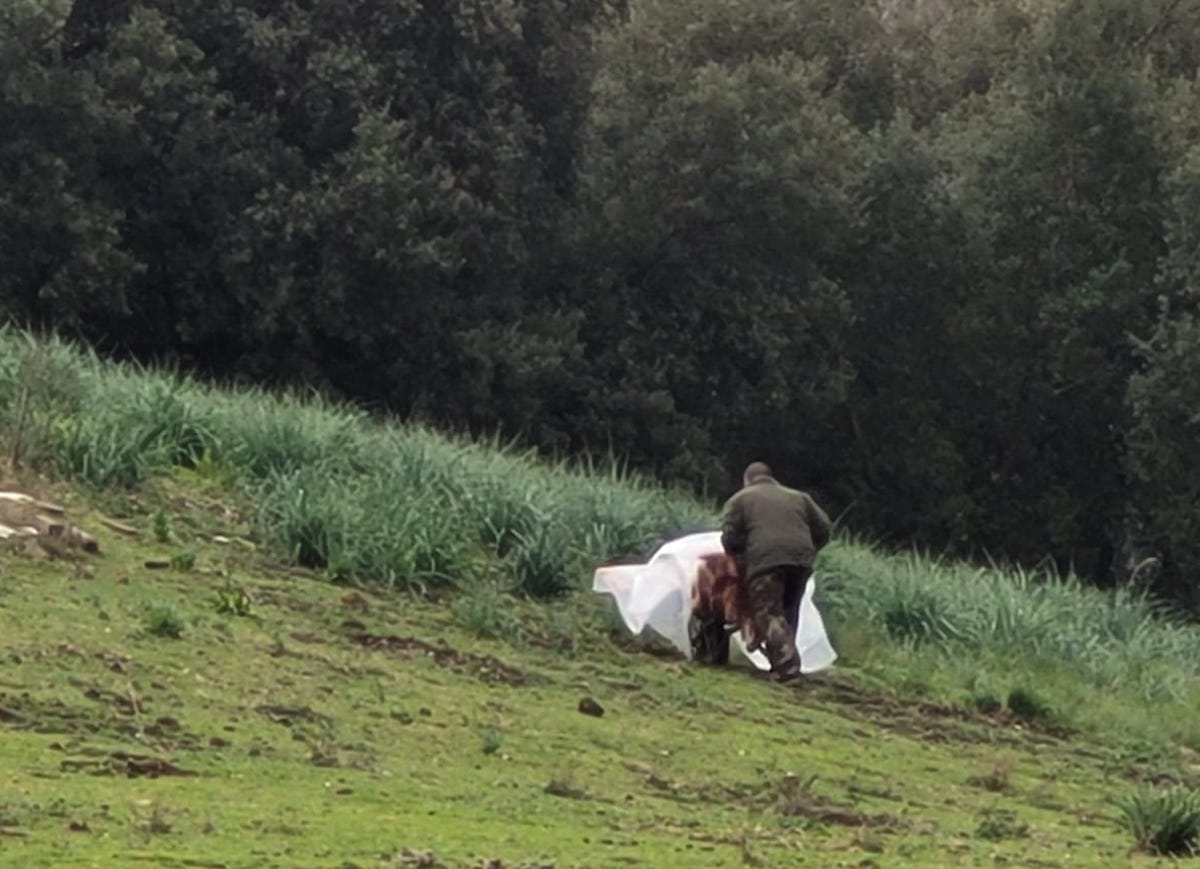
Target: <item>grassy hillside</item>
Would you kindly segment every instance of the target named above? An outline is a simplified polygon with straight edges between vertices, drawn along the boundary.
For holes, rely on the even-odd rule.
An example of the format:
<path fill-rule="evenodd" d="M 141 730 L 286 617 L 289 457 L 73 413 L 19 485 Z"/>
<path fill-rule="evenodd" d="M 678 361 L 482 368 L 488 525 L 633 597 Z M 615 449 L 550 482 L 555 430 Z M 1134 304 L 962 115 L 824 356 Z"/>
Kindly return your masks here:
<path fill-rule="evenodd" d="M 0 444 L 28 488 L 62 501 L 102 541 L 100 557 L 36 557 L 27 547 L 0 555 L 0 771 L 0 865 L 424 866 L 445 865 L 669 866 L 776 865 L 1127 865 L 1136 840 L 1121 824 L 1144 813 L 1143 833 L 1166 815 L 1145 801 L 1165 792 L 1184 832 L 1200 824 L 1193 789 L 1200 781 L 1200 633 L 1127 590 L 1104 594 L 1061 578 L 965 567 L 916 556 L 887 556 L 842 536 L 818 564 L 820 599 L 841 657 L 837 670 L 788 691 L 739 671 L 696 668 L 622 635 L 605 600 L 585 591 L 592 567 L 611 557 L 644 554 L 662 532 L 712 521 L 715 507 L 604 467 L 551 466 L 501 448 L 378 423 L 356 411 L 309 399 L 203 387 L 177 377 L 104 364 L 69 347 L 0 331 Z M 607 710 L 598 719 L 577 709 L 587 695 Z M 101 516 L 119 519 L 137 535 L 111 530 Z"/>
<path fill-rule="evenodd" d="M 755 679 L 747 671 L 693 668 L 585 630 L 567 647 L 553 621 L 563 608 L 513 605 L 526 633 L 521 643 L 484 640 L 464 629 L 451 604 L 335 586 L 235 542 L 251 528 L 240 511 L 194 487 L 171 482 L 129 499 L 109 497 L 99 503 L 141 531 L 137 539 L 106 530 L 91 503 L 54 491 L 101 540 L 102 555 L 67 561 L 16 556 L 6 559 L 0 589 L 0 712 L 5 728 L 0 744 L 0 864 L 17 866 L 434 866 L 494 866 L 997 865 L 1125 865 L 1131 844 L 1112 798 L 1143 780 L 1182 774 L 1181 758 L 1055 735 L 1054 730 L 902 696 L 849 667 L 790 690 Z M 601 718 L 577 711 L 584 696 L 605 708 Z M 145 562 L 173 558 L 177 569 L 149 570 Z"/>

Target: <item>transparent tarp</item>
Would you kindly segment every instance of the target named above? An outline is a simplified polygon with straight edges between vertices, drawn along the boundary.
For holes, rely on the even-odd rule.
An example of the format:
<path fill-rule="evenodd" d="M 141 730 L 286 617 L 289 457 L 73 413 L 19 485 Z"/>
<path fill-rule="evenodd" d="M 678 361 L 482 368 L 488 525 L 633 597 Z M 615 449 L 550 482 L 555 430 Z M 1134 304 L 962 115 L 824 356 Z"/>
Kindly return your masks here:
<path fill-rule="evenodd" d="M 664 544 L 646 564 L 604 566 L 594 572 L 593 591 L 612 595 L 625 625 L 636 635 L 648 629 L 664 638 L 690 658 L 691 654 L 688 626 L 691 615 L 692 588 L 697 579 L 697 572 L 702 556 L 723 552 L 719 532 L 703 532 L 682 537 Z M 796 640 L 803 673 L 813 673 L 829 668 L 837 657 L 828 639 L 821 616 L 813 600 L 815 576 L 807 582 L 800 609 Z M 769 662 L 761 651 L 748 653 L 739 631 L 731 636 L 731 648 L 759 670 L 770 670 Z"/>

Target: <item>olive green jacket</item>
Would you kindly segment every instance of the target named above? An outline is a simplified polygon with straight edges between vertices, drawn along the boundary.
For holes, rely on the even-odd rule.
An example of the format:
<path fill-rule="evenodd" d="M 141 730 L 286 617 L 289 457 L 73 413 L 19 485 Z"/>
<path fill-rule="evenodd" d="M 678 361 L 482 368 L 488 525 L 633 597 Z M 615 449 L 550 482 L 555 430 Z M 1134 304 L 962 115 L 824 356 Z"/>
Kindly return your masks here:
<path fill-rule="evenodd" d="M 832 525 L 827 515 L 808 494 L 782 485 L 772 478 L 764 476 L 737 492 L 726 504 L 722 519 L 722 542 L 726 552 L 741 560 L 745 578 L 751 578 L 773 569 L 786 566 L 805 566 L 811 568 L 817 552 L 828 542 Z"/>

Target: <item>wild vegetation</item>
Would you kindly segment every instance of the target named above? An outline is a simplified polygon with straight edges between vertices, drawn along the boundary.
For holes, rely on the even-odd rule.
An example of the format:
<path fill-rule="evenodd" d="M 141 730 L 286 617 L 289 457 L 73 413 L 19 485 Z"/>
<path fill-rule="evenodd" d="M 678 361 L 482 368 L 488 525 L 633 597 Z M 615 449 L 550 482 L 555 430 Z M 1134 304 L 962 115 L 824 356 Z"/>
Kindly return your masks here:
<path fill-rule="evenodd" d="M 251 539 L 334 582 L 429 594 L 455 593 L 451 607 L 461 622 L 482 636 L 518 638 L 522 629 L 510 610 L 515 599 L 567 600 L 563 613 L 579 610 L 592 568 L 615 559 L 645 558 L 666 535 L 715 526 L 717 503 L 664 489 L 607 461 L 550 464 L 500 444 L 444 437 L 427 429 L 383 423 L 360 411 L 315 397 L 215 388 L 176 374 L 104 361 L 88 350 L 10 330 L 0 333 L 0 421 L 6 444 L 62 476 L 101 491 L 137 490 L 168 474 L 245 499 Z M 845 533 L 822 557 L 819 600 L 830 608 L 835 639 L 862 671 L 900 690 L 986 711 L 1002 710 L 1096 733 L 1115 730 L 1130 740 L 1200 747 L 1200 630 L 1134 586 L 1097 590 L 1069 575 L 1004 567 L 980 568 L 917 554 L 889 555 Z M 166 513 L 157 510 L 148 522 L 155 541 L 169 545 L 177 536 Z M 176 621 L 169 610 L 149 615 L 161 633 L 175 633 Z M 196 557 L 184 549 L 170 558 L 175 568 L 188 569 Z M 581 626 L 566 622 L 559 633 L 569 638 Z"/>
<path fill-rule="evenodd" d="M 1034 567 L 1049 561 L 1094 583 L 1136 581 L 1184 605 L 1195 606 L 1198 473 L 1188 458 L 1195 436 L 1197 134 L 1198 0 L 897 2 L 869 0 L 455 0 L 451 2 L 198 0 L 18 0 L 0 14 L 0 316 L 82 337 L 109 354 L 169 362 L 216 377 L 312 386 L 412 421 L 507 438 L 557 457 L 611 451 L 656 478 L 723 493 L 749 458 L 767 458 L 873 540 Z"/>
<path fill-rule="evenodd" d="M 1191 453 L 1197 437 L 1200 0 L 438 0 L 10 0 L 0 10 L 0 482 L 47 493 L 98 532 L 100 555 L 0 540 L 0 862 L 23 865 L 442 866 L 792 865 L 801 850 L 816 865 L 1111 865 L 1200 850 L 1200 473 Z M 645 638 L 631 640 L 587 582 L 599 563 L 647 556 L 666 535 L 707 527 L 748 459 L 764 458 L 839 516 L 838 535 L 817 564 L 818 598 L 840 657 L 838 667 L 789 692 L 736 671 L 692 667 Z"/>
<path fill-rule="evenodd" d="M 0 333 L 0 400 L 9 441 L 66 477 L 96 487 L 134 487 L 180 468 L 216 486 L 234 487 L 252 502 L 255 534 L 301 565 L 332 579 L 424 591 L 460 590 L 474 597 L 459 605 L 465 613 L 507 594 L 544 598 L 580 591 L 594 567 L 615 559 L 646 557 L 663 537 L 689 529 L 715 527 L 717 505 L 663 489 L 610 463 L 549 465 L 500 445 L 445 438 L 427 429 L 381 424 L 360 411 L 313 398 L 207 387 L 179 375 L 115 364 L 56 340 L 41 341 L 12 330 Z M 894 675 L 906 658 L 918 682 L 943 669 L 979 704 L 1001 703 L 1012 689 L 1033 690 L 1054 674 L 1033 674 L 1039 665 L 1062 670 L 1060 706 L 1104 706 L 1101 697 L 1119 695 L 1180 706 L 1181 715 L 1136 714 L 1129 731 L 1151 733 L 1166 728 L 1177 738 L 1200 741 L 1200 710 L 1200 628 L 1174 621 L 1170 610 L 1129 586 L 1107 592 L 1082 586 L 1074 577 L 1004 568 L 981 569 L 913 554 L 888 556 L 844 538 L 822 561 L 822 591 L 851 642 L 885 640 L 886 671 Z M 159 542 L 172 538 L 168 521 L 160 515 L 153 524 Z"/>
<path fill-rule="evenodd" d="M 1194 843 L 1195 762 L 1165 747 L 1063 735 L 1040 721 L 977 713 L 902 694 L 858 671 L 851 654 L 834 670 L 789 691 L 749 677 L 745 671 L 686 666 L 622 639 L 614 645 L 600 628 L 604 602 L 577 597 L 540 604 L 506 601 L 501 610 L 521 626 L 520 638 L 481 639 L 443 603 L 378 588 L 341 588 L 246 545 L 255 524 L 239 499 L 185 473 L 144 484 L 136 493 L 93 493 L 27 478 L 100 536 L 102 553 L 74 562 L 5 554 L 0 565 L 0 765 L 0 864 L 19 866 L 361 867 L 365 869 L 528 869 L 639 866 L 988 866 L 996 864 L 1153 865 L 1153 850 Z M 185 549 L 197 555 L 191 570 L 147 569 L 145 563 Z M 152 527 L 160 509 L 170 517 L 174 539 L 159 544 Z M 139 536 L 110 530 L 99 519 L 114 513 Z M 237 614 L 224 605 L 227 589 L 249 603 Z M 178 637 L 155 627 L 181 621 Z"/>

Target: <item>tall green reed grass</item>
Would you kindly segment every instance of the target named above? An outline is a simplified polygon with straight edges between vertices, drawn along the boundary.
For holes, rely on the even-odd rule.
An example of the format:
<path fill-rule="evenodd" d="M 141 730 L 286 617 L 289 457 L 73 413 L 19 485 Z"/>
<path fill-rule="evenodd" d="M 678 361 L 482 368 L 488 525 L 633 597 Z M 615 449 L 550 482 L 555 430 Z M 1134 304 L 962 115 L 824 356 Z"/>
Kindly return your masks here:
<path fill-rule="evenodd" d="M 38 451 L 62 475 L 99 487 L 135 487 L 154 475 L 199 466 L 224 476 L 255 497 L 258 531 L 304 565 L 329 572 L 332 577 L 415 587 L 452 586 L 499 574 L 510 590 L 544 598 L 578 588 L 595 565 L 613 557 L 643 554 L 657 537 L 682 525 L 711 520 L 711 510 L 682 495 L 667 492 L 609 462 L 549 464 L 500 443 L 449 438 L 422 427 L 385 425 L 358 409 L 307 394 L 211 388 L 175 373 L 107 362 L 56 339 L 38 340 L 13 329 L 0 330 L 0 428 L 9 440 L 37 441 Z M 53 384 L 71 384 L 70 390 L 52 390 Z"/>
<path fill-rule="evenodd" d="M 824 553 L 821 563 L 821 594 L 841 621 L 851 618 L 898 644 L 914 649 L 933 648 L 972 663 L 991 655 L 998 670 L 1016 672 L 1022 667 L 1067 663 L 1095 691 L 1137 690 L 1148 701 L 1186 699 L 1200 687 L 1200 627 L 1180 620 L 1168 607 L 1138 590 L 1124 587 L 1109 591 L 1083 585 L 1074 577 L 1001 567 L 978 568 L 915 554 L 889 555 L 843 538 Z"/>

